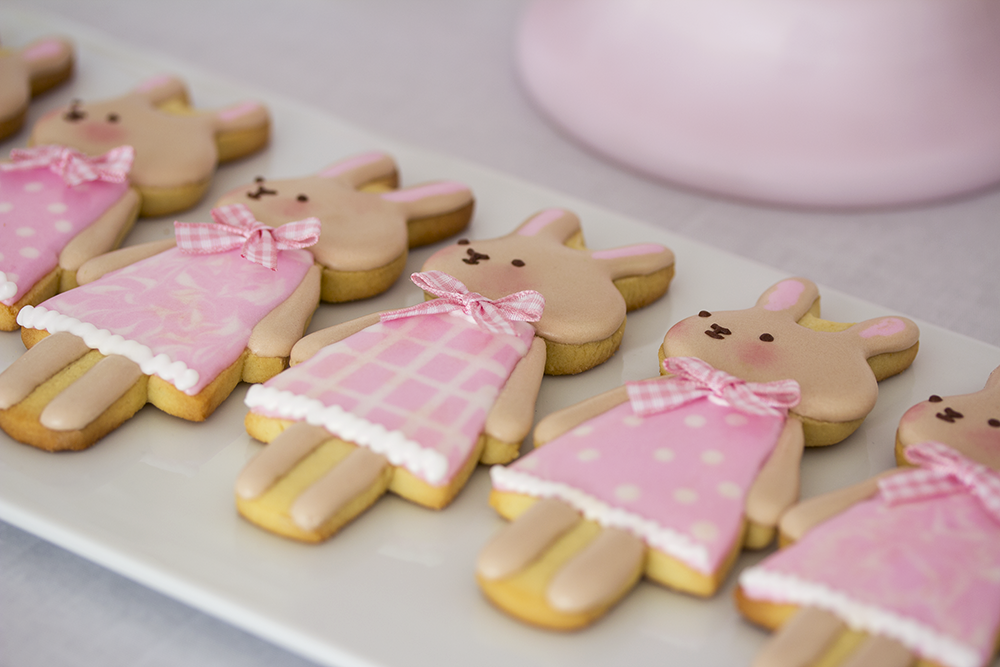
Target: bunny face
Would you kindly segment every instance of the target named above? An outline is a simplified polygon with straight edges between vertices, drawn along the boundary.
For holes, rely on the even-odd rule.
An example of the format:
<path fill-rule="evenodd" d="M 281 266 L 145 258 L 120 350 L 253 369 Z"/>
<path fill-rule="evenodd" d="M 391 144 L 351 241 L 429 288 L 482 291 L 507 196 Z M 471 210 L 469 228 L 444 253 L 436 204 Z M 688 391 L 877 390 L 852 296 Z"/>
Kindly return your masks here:
<path fill-rule="evenodd" d="M 902 418 L 897 432 L 897 440 L 900 446 L 904 447 L 928 440 L 933 440 L 946 444 L 972 459 L 995 470 L 1000 470 L 1000 367 L 992 372 L 984 389 L 976 393 L 944 397 L 933 395 L 926 401 L 916 405 L 906 412 Z"/>
<path fill-rule="evenodd" d="M 671 250 L 655 244 L 646 244 L 606 251 L 591 251 L 564 245 L 580 233 L 579 219 L 571 212 L 560 209 L 549 209 L 530 218 L 511 234 L 496 239 L 477 241 L 460 240 L 457 244 L 439 251 L 425 262 L 424 270 L 439 270 L 454 276 L 471 290 L 494 300 L 524 290 L 536 290 L 545 297 L 545 310 L 540 320 L 534 324 L 539 335 L 555 342 L 575 344 L 607 339 L 620 327 L 625 317 L 627 304 L 613 281 L 629 276 L 644 276 L 674 265 Z"/>
<path fill-rule="evenodd" d="M 780 282 L 765 292 L 753 308 L 735 311 L 703 311 L 678 323 L 668 331 L 661 349 L 665 356 L 690 356 L 700 358 L 717 368 L 747 381 L 764 382 L 793 378 L 800 384 L 801 402 L 794 412 L 824 422 L 846 422 L 864 417 L 873 408 L 878 392 L 876 378 L 866 360 L 881 353 L 908 349 L 917 342 L 918 328 L 909 320 L 899 317 L 879 318 L 859 323 L 837 332 L 817 331 L 798 324 L 798 320 L 811 311 L 819 296 L 816 285 L 800 277 Z"/>

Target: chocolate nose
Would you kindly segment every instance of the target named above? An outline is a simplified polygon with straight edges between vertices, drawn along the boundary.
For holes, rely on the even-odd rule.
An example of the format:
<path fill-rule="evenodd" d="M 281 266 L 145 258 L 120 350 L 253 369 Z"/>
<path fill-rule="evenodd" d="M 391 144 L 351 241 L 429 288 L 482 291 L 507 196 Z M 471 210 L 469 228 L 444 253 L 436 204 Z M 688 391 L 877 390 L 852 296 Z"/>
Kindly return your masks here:
<path fill-rule="evenodd" d="M 461 260 L 467 264 L 474 265 L 478 264 L 480 260 L 488 260 L 490 259 L 489 255 L 483 254 L 477 252 L 470 247 L 467 251 L 468 257 Z"/>
<path fill-rule="evenodd" d="M 713 339 L 723 340 L 725 336 L 731 335 L 732 332 L 727 328 L 722 327 L 715 323 L 713 323 L 710 330 L 706 330 L 704 333 Z"/>

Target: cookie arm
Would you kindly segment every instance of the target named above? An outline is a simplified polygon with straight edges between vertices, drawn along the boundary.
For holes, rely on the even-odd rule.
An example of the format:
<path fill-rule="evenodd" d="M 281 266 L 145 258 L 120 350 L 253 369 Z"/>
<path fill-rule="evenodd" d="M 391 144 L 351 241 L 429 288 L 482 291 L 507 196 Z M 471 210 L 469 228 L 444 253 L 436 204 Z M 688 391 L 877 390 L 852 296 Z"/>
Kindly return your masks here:
<path fill-rule="evenodd" d="M 319 303 L 321 274 L 321 268 L 317 265 L 313 265 L 293 293 L 260 321 L 252 330 L 247 347 L 257 357 L 287 357 L 296 342 L 301 339 L 312 315 Z"/>
<path fill-rule="evenodd" d="M 289 364 L 293 366 L 310 358 L 323 347 L 334 343 L 375 324 L 380 321 L 380 313 L 375 313 L 317 331 L 303 338 L 292 347 Z"/>
<path fill-rule="evenodd" d="M 800 483 L 800 465 L 804 446 L 803 423 L 797 418 L 789 414 L 776 445 L 748 491 L 746 501 L 746 517 L 752 524 L 772 528 L 777 525 L 782 514 L 798 500 Z"/>
<path fill-rule="evenodd" d="M 779 524 L 781 544 L 785 544 L 798 541 L 810 530 L 821 523 L 845 511 L 856 504 L 872 497 L 878 492 L 878 481 L 882 478 L 900 471 L 892 470 L 853 485 L 811 498 L 796 505 L 782 516 Z"/>
<path fill-rule="evenodd" d="M 486 420 L 485 429 L 486 434 L 505 443 L 521 443 L 530 431 L 534 418 L 534 411 L 545 368 L 546 349 L 544 340 L 536 336 L 533 340 L 528 353 L 517 363 L 497 399 Z"/>
<path fill-rule="evenodd" d="M 129 188 L 123 196 L 90 225 L 68 243 L 60 253 L 59 264 L 63 270 L 75 272 L 86 262 L 104 253 L 108 253 L 119 245 L 136 220 L 141 203 L 137 189 Z"/>
<path fill-rule="evenodd" d="M 94 258 L 84 263 L 77 272 L 77 281 L 81 285 L 91 282 L 110 272 L 124 267 L 167 250 L 175 246 L 175 240 L 171 238 L 116 250 Z"/>
<path fill-rule="evenodd" d="M 551 414 L 541 420 L 535 428 L 534 437 L 534 443 L 536 447 L 541 446 L 584 422 L 601 414 L 627 401 L 628 395 L 625 386 L 621 386 L 588 399 L 569 407 Z"/>

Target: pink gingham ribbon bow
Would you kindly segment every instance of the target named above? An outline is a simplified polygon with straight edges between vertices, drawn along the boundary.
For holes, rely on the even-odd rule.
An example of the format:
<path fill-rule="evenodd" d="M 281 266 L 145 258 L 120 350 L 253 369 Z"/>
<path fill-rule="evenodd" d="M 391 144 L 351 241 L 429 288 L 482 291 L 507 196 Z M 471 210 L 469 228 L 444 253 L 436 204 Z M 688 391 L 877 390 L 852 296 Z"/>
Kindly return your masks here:
<path fill-rule="evenodd" d="M 977 498 L 987 512 L 1000 524 L 1000 474 L 987 467 L 969 459 L 945 444 L 933 440 L 906 447 L 905 456 L 910 462 L 916 464 L 920 469 L 908 470 L 880 479 L 878 484 L 883 497 L 890 505 L 968 491 Z"/>
<path fill-rule="evenodd" d="M 420 288 L 438 298 L 407 308 L 381 313 L 380 321 L 387 321 L 424 314 L 443 313 L 459 310 L 472 319 L 480 329 L 492 332 L 516 335 L 511 321 L 534 322 L 540 319 L 544 306 L 544 298 L 538 291 L 526 290 L 495 300 L 491 300 L 475 292 L 470 292 L 462 282 L 439 270 L 411 274 L 411 280 Z"/>
<path fill-rule="evenodd" d="M 25 170 L 47 167 L 54 173 L 62 177 L 68 186 L 75 186 L 87 182 L 99 180 L 114 183 L 121 183 L 126 181 L 132 166 L 135 152 L 133 147 L 126 145 L 115 148 L 100 156 L 91 157 L 71 148 L 57 145 L 46 145 L 27 149 L 13 149 L 10 154 L 12 162 L 0 164 L 0 170 L 6 171 Z"/>
<path fill-rule="evenodd" d="M 191 254 L 211 254 L 229 251 L 238 247 L 242 248 L 241 257 L 276 271 L 278 250 L 312 247 L 320 238 L 321 224 L 318 218 L 311 217 L 274 228 L 257 221 L 248 207 L 241 203 L 215 208 L 210 212 L 215 223 L 201 223 L 175 222 L 175 234 L 179 250 Z"/>
<path fill-rule="evenodd" d="M 662 367 L 674 377 L 641 382 L 630 382 L 625 385 L 633 410 L 640 415 L 650 415 L 666 411 L 707 396 L 716 396 L 722 398 L 734 408 L 745 413 L 757 415 L 782 415 L 800 402 L 800 391 L 798 383 L 791 379 L 765 383 L 747 382 L 715 368 L 702 360 L 692 357 L 672 357 L 664 360 Z"/>

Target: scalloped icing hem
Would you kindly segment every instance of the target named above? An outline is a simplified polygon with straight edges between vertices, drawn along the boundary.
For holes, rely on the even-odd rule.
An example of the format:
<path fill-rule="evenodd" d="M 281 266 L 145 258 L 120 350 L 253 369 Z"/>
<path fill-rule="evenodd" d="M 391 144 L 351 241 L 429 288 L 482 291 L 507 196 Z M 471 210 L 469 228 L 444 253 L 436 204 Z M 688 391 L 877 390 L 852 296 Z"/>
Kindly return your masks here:
<path fill-rule="evenodd" d="M 814 607 L 833 613 L 855 630 L 884 635 L 900 642 L 910 650 L 922 656 L 939 662 L 948 667 L 978 667 L 987 663 L 989 656 L 958 640 L 947 636 L 920 622 L 854 599 L 845 594 L 818 583 L 808 582 L 792 575 L 768 571 L 762 567 L 753 567 L 742 572 L 738 581 L 747 597 L 761 599 L 780 604 L 791 604 Z"/>
<path fill-rule="evenodd" d="M 711 575 L 714 571 L 709 562 L 708 551 L 704 546 L 694 541 L 688 536 L 620 508 L 616 508 L 584 492 L 562 483 L 547 481 L 508 467 L 495 466 L 489 471 L 494 488 L 499 491 L 512 492 L 542 498 L 557 498 L 569 504 L 582 513 L 584 517 L 605 526 L 627 530 L 644 540 L 649 546 L 667 554 L 705 575 Z"/>
<path fill-rule="evenodd" d="M 384 455 L 393 465 L 400 466 L 434 486 L 441 486 L 448 483 L 448 459 L 437 451 L 431 450 L 408 438 L 400 431 L 390 430 L 381 425 L 349 413 L 339 406 L 326 406 L 318 400 L 263 385 L 253 385 L 247 393 L 244 403 L 252 410 L 256 408 L 264 412 L 266 416 L 305 422 L 325 429 L 334 436 L 365 447 L 376 453 Z"/>
<path fill-rule="evenodd" d="M 17 285 L 14 281 L 9 279 L 7 275 L 4 271 L 0 270 L 0 301 L 3 305 L 12 306 L 16 301 L 17 293 L 18 289 Z"/>
<path fill-rule="evenodd" d="M 51 334 L 66 332 L 81 338 L 88 347 L 105 355 L 115 355 L 122 356 L 136 363 L 145 375 L 155 375 L 168 382 L 187 395 L 196 395 L 201 388 L 197 386 L 200 379 L 199 373 L 187 367 L 184 362 L 171 360 L 169 356 L 163 353 L 155 355 L 149 347 L 77 319 L 40 306 L 26 306 L 18 312 L 17 322 L 21 327 L 46 330 Z"/>

